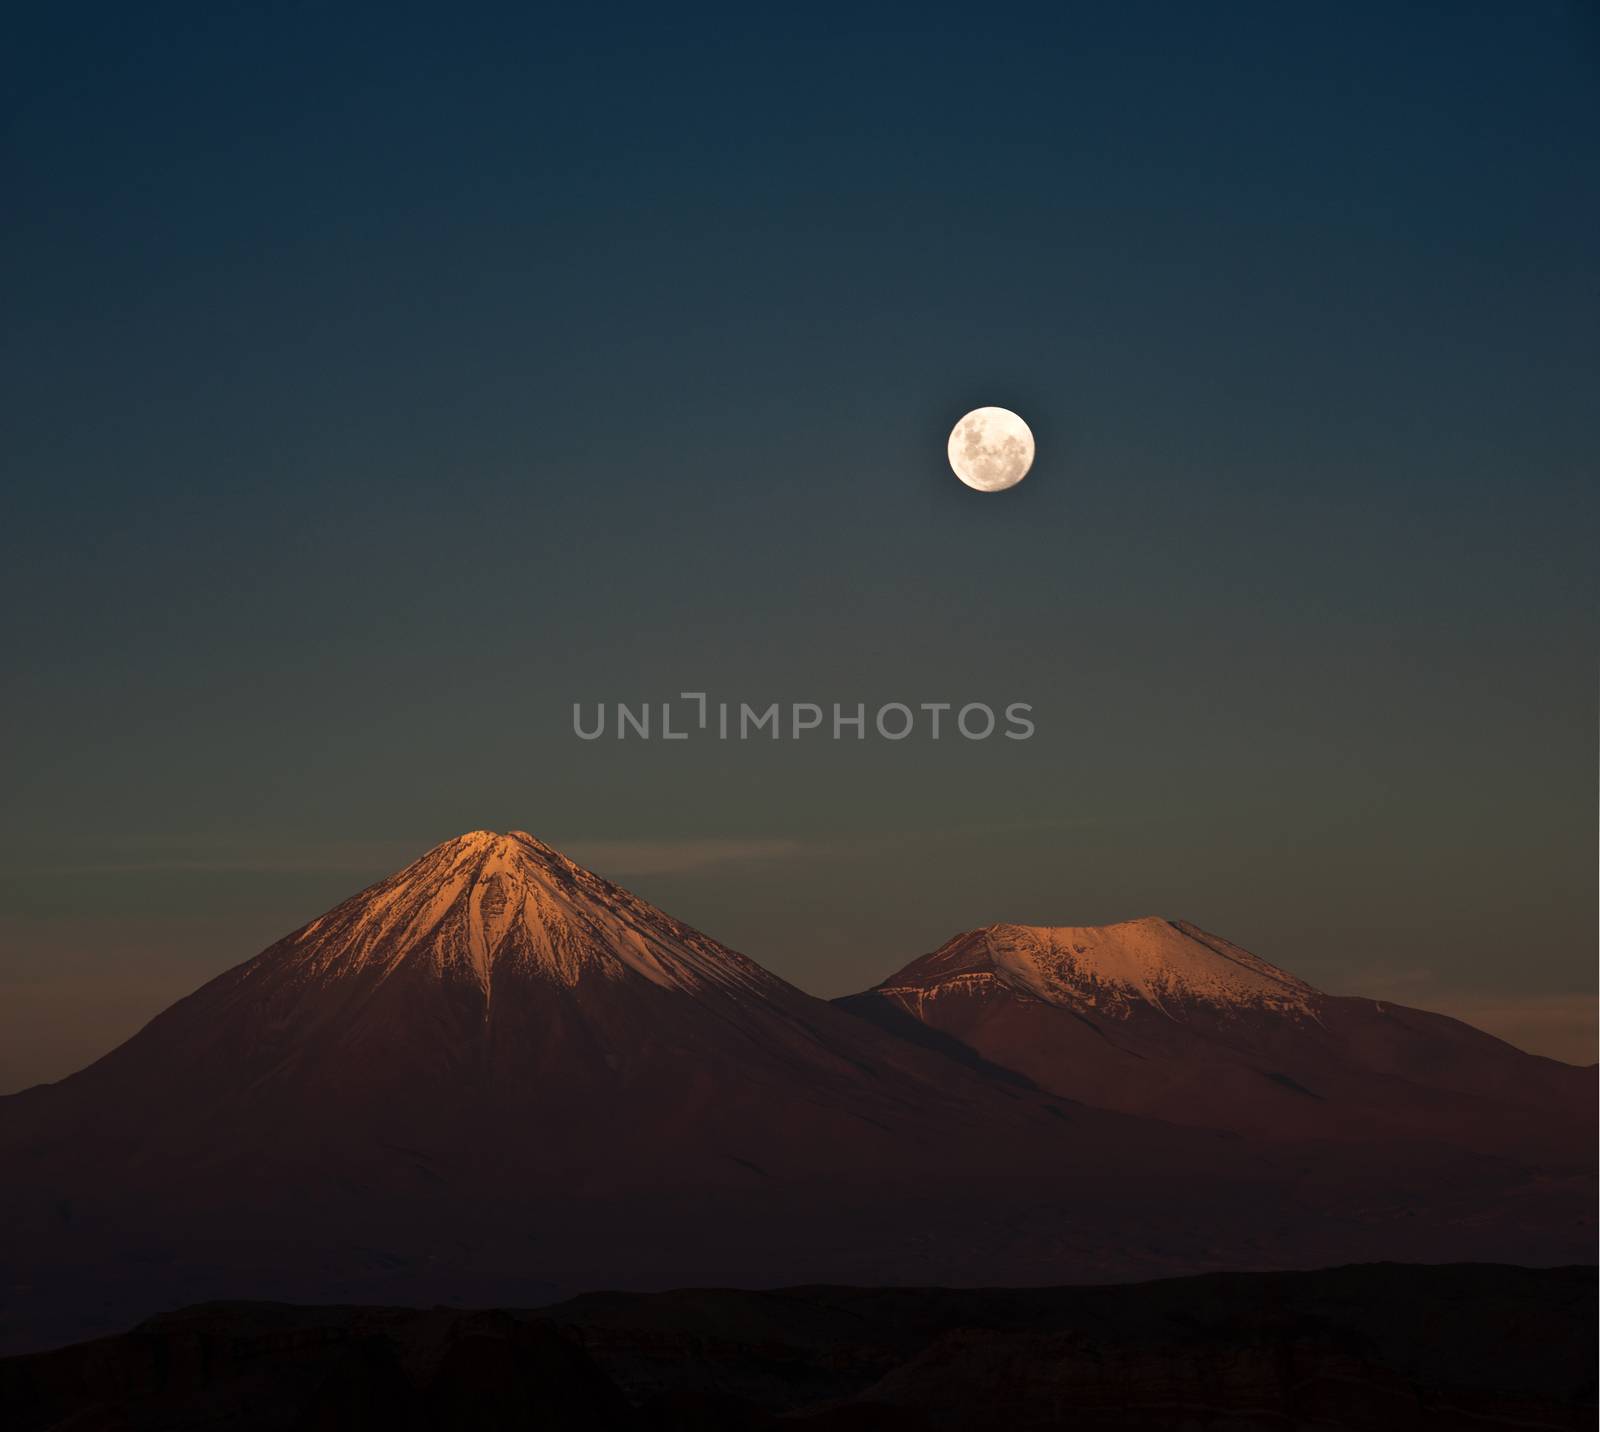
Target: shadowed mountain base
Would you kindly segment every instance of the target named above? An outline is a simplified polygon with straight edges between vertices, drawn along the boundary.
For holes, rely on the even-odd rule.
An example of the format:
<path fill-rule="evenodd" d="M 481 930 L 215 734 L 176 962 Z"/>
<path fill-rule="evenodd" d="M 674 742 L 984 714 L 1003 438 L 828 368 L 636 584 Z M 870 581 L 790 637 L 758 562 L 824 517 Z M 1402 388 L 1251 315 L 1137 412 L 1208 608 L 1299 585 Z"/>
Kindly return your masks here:
<path fill-rule="evenodd" d="M 597 1287 L 655 1290 L 697 1285 L 1028 1286 L 1128 1282 L 1230 1269 L 1291 1269 L 1392 1261 L 1550 1266 L 1586 1261 L 1594 1251 L 1594 1072 L 1540 1061 L 1436 1015 L 1347 1008 L 1227 941 L 1156 919 L 1096 930 L 995 927 L 960 937 L 868 996 L 870 1020 L 813 997 L 523 832 L 474 831 L 439 846 L 180 1000 L 122 1046 L 70 1078 L 0 1099 L 0 1352 L 25 1353 L 114 1332 L 151 1315 L 222 1298 L 300 1304 L 535 1306 Z"/>
<path fill-rule="evenodd" d="M 0 1362 L 0 1399 L 16 1432 L 44 1429 L 370 1429 L 764 1429 L 1193 1428 L 1455 1429 L 1465 1426 L 1572 1429 L 1594 1426 L 1595 1270 L 1468 1265 L 1432 1267 L 1386 1264 L 1287 1274 L 1222 1274 L 1119 1287 L 1000 1290 L 801 1288 L 774 1291 L 690 1290 L 656 1294 L 595 1293 L 542 1310 L 481 1312 L 215 1303 L 161 1316 L 121 1336 Z"/>

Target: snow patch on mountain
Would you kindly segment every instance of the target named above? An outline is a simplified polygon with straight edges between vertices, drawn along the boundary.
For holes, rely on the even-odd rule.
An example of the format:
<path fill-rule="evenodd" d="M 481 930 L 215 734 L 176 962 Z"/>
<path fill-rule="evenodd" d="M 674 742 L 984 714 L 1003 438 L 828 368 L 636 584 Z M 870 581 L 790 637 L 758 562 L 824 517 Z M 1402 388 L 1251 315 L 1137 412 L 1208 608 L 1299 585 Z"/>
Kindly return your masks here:
<path fill-rule="evenodd" d="M 402 962 L 421 958 L 440 974 L 450 969 L 470 972 L 488 993 L 496 970 L 508 964 L 572 987 L 588 974 L 615 981 L 636 975 L 664 988 L 769 991 L 785 985 L 753 962 L 677 921 L 644 900 L 581 867 L 525 832 L 473 831 L 438 846 L 401 871 L 357 895 L 288 938 L 302 976 L 313 980 L 338 978 L 373 969 L 386 976 Z"/>
<path fill-rule="evenodd" d="M 1148 917 L 1104 926 L 1056 927 L 998 924 L 957 937 L 879 989 L 918 1006 L 931 997 L 997 982 L 1013 992 L 1072 1009 L 1125 1018 L 1142 1004 L 1170 1013 L 1198 1004 L 1225 1010 L 1251 1008 L 1313 1018 L 1319 992 L 1312 986 L 1244 950 L 1184 922 Z"/>

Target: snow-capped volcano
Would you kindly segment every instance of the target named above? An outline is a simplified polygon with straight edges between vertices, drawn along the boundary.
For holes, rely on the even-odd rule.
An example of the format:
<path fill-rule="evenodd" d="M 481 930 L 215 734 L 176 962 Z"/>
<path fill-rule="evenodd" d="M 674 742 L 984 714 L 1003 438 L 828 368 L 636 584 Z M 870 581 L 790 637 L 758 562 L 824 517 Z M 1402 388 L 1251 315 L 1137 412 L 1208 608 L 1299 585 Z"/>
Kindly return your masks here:
<path fill-rule="evenodd" d="M 543 978 L 571 989 L 587 975 L 617 982 L 637 975 L 664 989 L 747 989 L 771 995 L 782 984 L 758 965 L 716 943 L 611 882 L 583 868 L 525 832 L 473 831 L 439 845 L 410 865 L 302 928 L 283 943 L 284 955 L 311 980 L 343 979 L 370 969 L 387 973 L 403 962 L 418 962 L 442 978 L 458 975 L 479 983 L 488 1009 L 497 977 Z"/>
<path fill-rule="evenodd" d="M 174 1139 L 204 1134 L 204 1161 L 213 1165 L 239 1128 L 261 1118 L 286 1127 L 292 1144 L 337 1121 L 344 1154 L 371 1138 L 441 1147 L 499 1136 L 503 1123 L 539 1130 L 538 1164 L 586 1179 L 634 1177 L 646 1166 L 653 1181 L 739 1178 L 751 1163 L 778 1170 L 805 1157 L 807 1137 L 824 1137 L 874 1163 L 895 1143 L 863 1132 L 891 1106 L 935 1118 L 991 1093 L 963 1071 L 874 1032 L 527 834 L 475 831 L 447 841 L 179 1001 L 118 1050 L 63 1083 L 33 1091 L 37 1108 L 80 1106 L 86 1119 L 124 1127 L 130 1098 L 194 1116 L 170 1121 Z M 626 1141 L 595 1142 L 596 1126 L 628 1131 Z M 220 1138 L 210 1124 L 226 1108 L 229 1127 Z M 686 1097 L 698 1110 L 691 1120 L 679 1107 Z"/>
<path fill-rule="evenodd" d="M 903 1035 L 909 1018 L 949 1039 L 972 1056 L 1025 1076 L 1043 1089 L 1099 1107 L 1278 1138 L 1431 1138 L 1480 1149 L 1580 1157 L 1593 1122 L 1594 1074 L 1519 1051 L 1454 1019 L 1380 1001 L 1330 995 L 1232 943 L 1187 922 L 1148 917 L 1099 927 L 1046 927 L 1000 924 L 960 934 L 869 990 L 836 1003 Z"/>
<path fill-rule="evenodd" d="M 1253 1062 L 1300 1079 L 1292 1060 L 1237 1056 L 1264 1029 L 1322 1029 L 1337 1004 L 1228 944 L 1154 921 L 1097 931 L 997 928 L 962 938 L 866 998 L 868 1020 L 817 999 L 524 833 L 473 832 L 446 842 L 180 1000 L 119 1048 L 69 1079 L 0 1099 L 0 1346 L 106 1330 L 157 1307 L 228 1297 L 526 1304 L 589 1287 L 838 1282 L 995 1283 L 1093 1281 L 1233 1265 L 1300 1266 L 1399 1256 L 1562 1261 L 1573 1244 L 1570 1205 L 1589 1193 L 1455 1150 L 1338 1149 L 1336 1156 L 1133 1115 L 1151 1075 L 1210 1078 L 1195 1049 L 1233 1048 L 1212 1088 L 1240 1080 L 1283 1093 Z M 1412 1211 L 1431 1209 L 1422 1245 Z M 1373 1202 L 1373 1179 L 1396 1196 Z"/>
<path fill-rule="evenodd" d="M 957 987 L 980 988 L 987 982 L 1069 1009 L 1127 1020 L 1139 1005 L 1175 1012 L 1197 1003 L 1220 1012 L 1264 1009 L 1295 1016 L 1310 1016 L 1318 992 L 1311 986 L 1234 945 L 1187 923 L 1149 917 L 1098 927 L 1045 927 L 999 924 L 960 935 L 911 965 L 876 991 L 888 997 L 903 996 L 908 1008 Z"/>
<path fill-rule="evenodd" d="M 994 1083 L 955 1062 L 893 1038 L 815 998 L 524 833 L 472 832 L 446 842 L 178 1001 L 123 1045 L 71 1078 L 0 1100 L 0 1347 L 47 1324 L 84 1332 L 84 1308 L 145 1312 L 165 1302 L 236 1296 L 524 1303 L 592 1286 L 800 1280 L 814 1270 L 867 1282 L 892 1270 L 972 1257 L 969 1242 L 942 1236 L 971 1198 L 960 1191 L 977 1175 L 1050 1181 L 1071 1163 L 1056 1100 Z M 1112 1148 L 1138 1167 L 1164 1166 L 1174 1156 L 1163 1133 L 1088 1110 L 1075 1123 L 1084 1147 Z"/>

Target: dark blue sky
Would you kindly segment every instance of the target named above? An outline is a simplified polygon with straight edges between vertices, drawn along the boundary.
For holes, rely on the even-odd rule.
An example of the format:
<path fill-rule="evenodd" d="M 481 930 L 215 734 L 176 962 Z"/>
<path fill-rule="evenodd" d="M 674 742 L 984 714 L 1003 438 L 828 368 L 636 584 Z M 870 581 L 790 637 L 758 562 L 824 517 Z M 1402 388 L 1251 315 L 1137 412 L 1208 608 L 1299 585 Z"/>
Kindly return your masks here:
<path fill-rule="evenodd" d="M 1324 985 L 1476 1011 L 1592 989 L 1597 114 L 1600 26 L 1582 4 L 1128 5 L 568 13 L 538 7 L 80 6 L 13 19 L 4 49 L 0 447 L 8 493 L 0 556 L 6 627 L 0 985 L 32 1032 L 13 1075 L 53 1072 L 411 853 L 471 827 L 530 828 L 820 993 L 864 986 L 959 928 L 998 919 L 1081 924 L 1154 912 L 1195 919 Z M 690 688 L 737 700 L 1030 700 L 1039 735 L 1009 745 L 582 745 L 569 735 L 572 701 L 661 699 Z M 1023 412 L 1041 443 L 1034 474 L 1000 498 L 962 490 L 942 461 L 949 424 L 983 402 Z"/>

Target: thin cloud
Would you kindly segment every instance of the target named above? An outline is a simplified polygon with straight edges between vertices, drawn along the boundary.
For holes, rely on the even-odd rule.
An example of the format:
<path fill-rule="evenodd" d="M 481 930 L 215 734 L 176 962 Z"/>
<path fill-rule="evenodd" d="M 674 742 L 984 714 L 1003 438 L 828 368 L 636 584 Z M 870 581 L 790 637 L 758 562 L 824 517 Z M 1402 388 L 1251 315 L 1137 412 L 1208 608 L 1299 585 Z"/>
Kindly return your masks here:
<path fill-rule="evenodd" d="M 426 842 L 300 846 L 291 851 L 239 851 L 140 856 L 10 868 L 9 875 L 29 878 L 122 875 L 329 875 L 346 874 L 372 877 L 405 867 L 432 847 Z M 576 862 L 613 877 L 696 873 L 732 864 L 777 860 L 826 853 L 828 844 L 784 839 L 726 838 L 669 840 L 580 839 L 558 843 L 557 848 Z"/>
<path fill-rule="evenodd" d="M 855 858 L 918 844 L 1095 824 L 1080 820 L 1042 819 L 848 835 L 838 834 L 799 839 L 752 837 L 662 839 L 593 838 L 546 839 L 573 860 L 607 875 L 622 877 L 698 873 L 732 864 L 795 859 Z M 350 875 L 374 878 L 402 868 L 457 831 L 429 839 L 299 844 L 290 849 L 222 848 L 204 841 L 173 845 L 162 851 L 104 855 L 100 858 L 39 863 L 7 862 L 6 876 L 26 878 L 137 875 L 231 874 L 281 876 Z"/>
<path fill-rule="evenodd" d="M 9 873 L 32 877 L 162 874 L 265 874 L 269 875 L 368 874 L 401 867 L 416 859 L 426 847 L 399 844 L 367 847 L 300 847 L 291 853 L 245 852 L 156 855 L 13 867 Z"/>
<path fill-rule="evenodd" d="M 732 864 L 791 859 L 816 853 L 819 848 L 800 841 L 777 839 L 692 839 L 675 841 L 577 840 L 563 848 L 570 858 L 605 875 L 630 876 L 698 873 Z"/>

